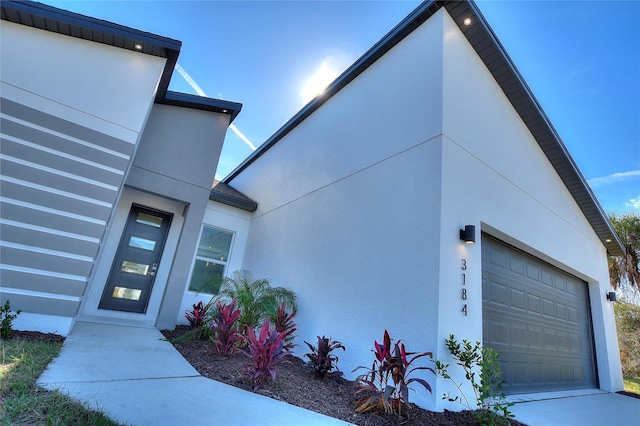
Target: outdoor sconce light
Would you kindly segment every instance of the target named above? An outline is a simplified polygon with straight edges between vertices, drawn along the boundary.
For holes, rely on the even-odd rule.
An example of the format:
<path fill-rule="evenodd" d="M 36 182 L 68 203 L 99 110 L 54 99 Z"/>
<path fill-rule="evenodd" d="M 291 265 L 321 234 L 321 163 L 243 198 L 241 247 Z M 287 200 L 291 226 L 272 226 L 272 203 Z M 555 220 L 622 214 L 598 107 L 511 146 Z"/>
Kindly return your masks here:
<path fill-rule="evenodd" d="M 615 302 L 616 300 L 616 293 L 614 292 L 609 292 L 605 294 L 607 295 L 606 296 L 607 300 L 611 302 Z"/>
<path fill-rule="evenodd" d="M 467 244 L 474 244 L 475 242 L 475 226 L 473 225 L 466 225 L 465 228 L 460 230 L 460 239 L 464 241 Z"/>

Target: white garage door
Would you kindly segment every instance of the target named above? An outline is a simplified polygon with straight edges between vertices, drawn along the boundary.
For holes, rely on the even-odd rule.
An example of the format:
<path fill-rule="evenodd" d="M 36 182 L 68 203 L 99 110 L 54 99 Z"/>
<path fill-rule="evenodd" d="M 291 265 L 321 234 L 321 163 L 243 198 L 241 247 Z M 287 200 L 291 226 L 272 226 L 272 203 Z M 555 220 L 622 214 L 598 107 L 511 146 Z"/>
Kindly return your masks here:
<path fill-rule="evenodd" d="M 513 394 L 589 388 L 595 388 L 597 384 L 594 361 L 592 332 L 587 284 L 577 278 L 527 254 L 487 236 L 482 236 L 483 293 L 483 343 L 498 352 L 505 383 L 503 389 L 506 394 Z"/>

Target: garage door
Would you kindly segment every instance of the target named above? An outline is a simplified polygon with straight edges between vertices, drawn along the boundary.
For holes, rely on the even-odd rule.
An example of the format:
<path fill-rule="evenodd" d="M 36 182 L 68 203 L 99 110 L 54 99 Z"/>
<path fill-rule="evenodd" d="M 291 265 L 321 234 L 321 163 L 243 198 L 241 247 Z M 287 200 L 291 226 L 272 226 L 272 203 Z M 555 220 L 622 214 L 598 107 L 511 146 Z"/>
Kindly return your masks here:
<path fill-rule="evenodd" d="M 482 240 L 483 290 L 483 344 L 499 352 L 504 382 L 503 390 L 507 394 L 527 393 L 589 388 L 595 388 L 597 384 L 593 353 L 592 332 L 587 285 L 579 279 L 527 254 L 483 234 Z"/>

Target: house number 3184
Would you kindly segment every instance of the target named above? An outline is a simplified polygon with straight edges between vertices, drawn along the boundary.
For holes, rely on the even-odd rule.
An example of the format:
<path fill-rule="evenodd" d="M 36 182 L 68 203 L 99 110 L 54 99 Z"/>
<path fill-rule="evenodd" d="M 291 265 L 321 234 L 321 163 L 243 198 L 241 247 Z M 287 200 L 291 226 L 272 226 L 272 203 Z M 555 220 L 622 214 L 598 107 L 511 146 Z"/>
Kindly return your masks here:
<path fill-rule="evenodd" d="M 466 277 L 467 264 L 467 260 L 465 259 L 461 259 L 462 280 L 462 287 L 460 295 L 462 300 L 465 301 L 467 300 Z M 461 311 L 465 317 L 468 313 L 468 308 L 466 303 L 464 303 L 462 308 Z"/>

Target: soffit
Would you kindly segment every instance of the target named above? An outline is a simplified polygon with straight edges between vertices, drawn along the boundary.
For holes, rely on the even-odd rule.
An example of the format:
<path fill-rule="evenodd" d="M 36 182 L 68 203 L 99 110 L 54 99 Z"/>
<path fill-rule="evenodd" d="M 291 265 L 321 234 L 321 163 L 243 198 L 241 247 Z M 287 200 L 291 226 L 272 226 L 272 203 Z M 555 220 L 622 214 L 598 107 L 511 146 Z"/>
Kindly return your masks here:
<path fill-rule="evenodd" d="M 11 22 L 39 29 L 141 53 L 163 58 L 167 60 L 158 85 L 155 102 L 165 104 L 203 110 L 231 114 L 231 123 L 241 110 L 242 104 L 233 102 L 168 91 L 169 84 L 181 49 L 182 42 L 177 40 L 87 16 L 68 11 L 40 3 L 28 1 L 3 0 L 1 4 L 1 19 Z"/>

